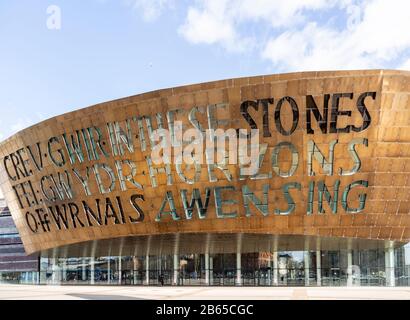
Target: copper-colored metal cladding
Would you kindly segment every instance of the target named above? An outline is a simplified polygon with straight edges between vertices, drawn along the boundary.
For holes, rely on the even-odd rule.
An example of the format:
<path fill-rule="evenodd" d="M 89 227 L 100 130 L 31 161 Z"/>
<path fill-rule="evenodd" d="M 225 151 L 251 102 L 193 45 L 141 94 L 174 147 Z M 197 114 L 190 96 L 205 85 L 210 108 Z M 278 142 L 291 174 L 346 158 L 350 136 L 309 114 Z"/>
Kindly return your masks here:
<path fill-rule="evenodd" d="M 155 91 L 100 104 L 49 119 L 22 131 L 9 138 L 0 144 L 0 183 L 27 252 L 29 253 L 86 241 L 130 236 L 181 233 L 250 233 L 376 239 L 403 242 L 410 240 L 410 98 L 410 72 L 385 70 L 310 72 L 259 76 L 211 82 Z M 146 158 L 151 152 L 145 118 L 138 122 L 138 117 L 151 116 L 153 129 L 157 128 L 156 113 L 163 114 L 164 128 L 168 128 L 167 112 L 179 109 L 174 115 L 186 128 L 193 127 L 187 114 L 195 107 L 199 107 L 196 120 L 206 129 L 208 125 L 207 106 L 223 103 L 227 106 L 214 109 L 215 117 L 220 128 L 250 128 L 250 124 L 240 106 L 246 101 L 253 101 L 247 112 L 260 130 L 260 143 L 268 143 L 268 149 L 259 173 L 272 173 L 272 177 L 264 179 L 239 178 L 239 165 L 227 165 L 233 177 L 230 182 L 221 170 L 215 169 L 216 182 L 210 182 L 206 164 L 202 165 L 198 181 L 190 185 L 179 176 L 173 163 L 171 167 L 170 184 L 165 173 L 156 173 L 156 188 L 152 184 Z M 271 150 L 280 142 L 289 142 L 296 147 L 298 158 L 296 171 L 289 177 L 281 177 L 272 169 Z M 193 188 L 199 189 L 204 202 L 206 188 L 210 188 L 209 203 L 205 218 L 199 219 L 197 209 L 193 210 L 192 219 L 186 218 L 180 191 L 185 189 L 189 203 Z M 327 175 L 314 156 L 311 164 L 315 175 L 309 175 L 308 141 L 312 139 L 328 161 L 331 142 L 336 139 L 332 175 Z M 114 190 L 101 195 L 92 165 L 103 163 L 111 167 L 115 177 Z M 324 134 L 314 114 L 310 114 L 313 134 L 307 131 L 307 96 L 312 96 L 322 116 L 325 97 L 329 94 L 328 117 Z M 86 128 L 100 127 L 102 136 L 101 145 L 96 147 L 100 160 L 89 160 L 83 133 L 89 138 Z M 333 188 L 336 180 L 341 180 L 337 205 L 333 207 L 323 198 L 323 213 L 318 212 L 318 186 L 322 180 L 333 197 Z M 54 201 L 46 200 L 58 195 L 57 189 L 51 190 L 53 183 L 51 176 L 58 182 L 58 174 L 65 176 L 66 171 L 70 176 L 73 198 L 68 200 L 65 190 L 60 191 L 66 199 Z M 129 160 L 136 164 L 135 184 L 125 181 L 122 188 L 115 161 Z M 281 132 L 274 120 L 278 102 L 285 97 L 291 97 L 298 106 L 298 122 L 295 130 L 289 135 L 295 117 L 288 99 L 284 99 L 279 118 L 285 132 Z M 268 190 L 267 200 L 268 214 L 264 215 L 248 198 L 248 216 L 244 200 L 245 190 L 250 190 L 263 204 L 265 185 Z M 71 156 L 75 163 L 70 163 L 70 156 L 64 142 L 63 133 L 70 142 L 80 139 L 84 161 L 80 163 L 75 151 Z M 364 209 L 357 212 L 347 212 L 343 197 L 348 185 L 356 181 L 366 181 L 368 186 L 352 187 L 348 196 L 348 208 L 359 208 L 364 202 L 360 195 L 366 194 Z M 164 212 L 159 221 L 155 221 L 162 204 L 166 204 L 164 211 L 170 211 L 168 202 L 163 200 L 168 190 L 172 193 L 178 219 Z M 349 142 L 360 138 L 368 143 L 359 143 L 354 146 L 361 166 L 355 174 L 340 175 L 339 167 L 345 172 L 352 170 L 357 163 L 350 151 Z M 290 150 L 281 150 L 278 157 L 280 170 L 288 173 L 292 160 Z M 222 213 L 237 212 L 235 217 L 217 217 L 215 199 L 216 192 L 224 200 L 235 200 L 233 204 L 222 203 Z M 102 220 L 100 226 L 84 209 L 84 200 L 97 216 L 96 198 L 100 200 Z M 122 131 L 117 143 L 123 147 L 123 154 L 114 155 L 109 133 L 111 125 L 114 142 L 119 127 Z M 368 118 L 358 107 L 358 98 L 364 93 L 369 93 L 364 101 L 371 119 L 370 125 L 361 131 Z M 64 215 L 63 203 L 67 211 L 67 227 L 60 221 L 60 230 L 55 220 L 56 205 Z M 89 167 L 89 196 L 74 173 L 73 168 L 83 177 Z M 290 188 L 291 201 L 287 200 L 282 187 L 288 183 L 300 183 L 300 189 Z M 133 152 L 127 149 L 124 138 L 128 134 L 127 118 L 132 135 Z M 348 132 L 331 133 L 331 123 L 337 117 L 336 128 L 357 128 Z M 315 180 L 312 212 L 309 212 L 309 184 Z M 110 184 L 109 177 L 100 167 L 101 184 L 107 189 Z M 147 148 L 142 152 L 139 122 L 143 125 Z M 339 99 L 339 110 L 334 110 L 332 103 L 338 93 L 348 93 Z M 118 217 L 118 222 L 106 205 L 108 197 Z M 140 215 L 129 199 L 144 212 L 144 221 L 137 221 Z M 122 161 L 123 176 L 130 175 L 130 168 Z M 194 170 L 184 170 L 184 175 L 192 179 Z M 235 191 L 219 189 L 214 188 L 231 185 Z M 266 99 L 267 112 L 264 119 L 264 106 L 260 99 Z M 285 212 L 293 201 L 295 205 L 293 212 Z M 97 140 L 98 133 L 95 129 L 90 135 Z M 271 136 L 264 136 L 265 123 Z M 62 159 L 62 154 L 66 162 L 62 165 L 56 166 Z M 119 208 L 117 196 L 121 202 L 122 216 Z M 110 154 L 106 158 L 101 150 Z M 344 114 L 348 109 L 352 115 Z"/>

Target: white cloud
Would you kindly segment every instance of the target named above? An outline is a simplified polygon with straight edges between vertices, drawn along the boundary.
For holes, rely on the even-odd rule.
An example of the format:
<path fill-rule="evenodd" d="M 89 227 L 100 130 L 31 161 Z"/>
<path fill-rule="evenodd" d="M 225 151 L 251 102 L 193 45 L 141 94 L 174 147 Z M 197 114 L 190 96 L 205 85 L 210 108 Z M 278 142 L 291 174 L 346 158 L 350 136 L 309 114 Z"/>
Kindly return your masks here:
<path fill-rule="evenodd" d="M 305 19 L 303 12 L 305 10 L 318 10 L 328 8 L 335 4 L 337 0 L 289 0 L 285 1 L 279 0 L 243 0 L 239 1 L 231 1 L 230 5 L 235 14 L 235 18 L 240 21 L 250 20 L 268 22 L 273 27 L 285 27 L 295 25 L 304 21 Z"/>
<path fill-rule="evenodd" d="M 179 29 L 180 34 L 184 36 L 188 41 L 194 44 L 204 43 L 205 44 L 220 44 L 225 48 L 231 51 L 241 51 L 246 49 L 246 43 L 250 41 L 244 37 L 239 37 L 235 29 L 231 13 L 227 9 L 227 5 L 229 1 L 223 0 L 216 1 L 212 0 L 204 2 L 203 8 L 190 7 L 188 10 L 186 21 Z"/>
<path fill-rule="evenodd" d="M 272 0 L 199 0 L 189 7 L 184 24 L 180 27 L 179 32 L 186 40 L 194 44 L 218 45 L 229 51 L 243 51 L 258 52 L 261 58 L 269 60 L 277 70 L 282 71 L 324 69 L 378 68 L 399 66 L 399 61 L 407 60 L 404 56 L 410 45 L 410 19 L 408 18 L 410 10 L 410 0 L 366 0 L 362 1 L 348 0 L 290 0 L 286 1 Z M 266 34 L 251 34 L 248 29 L 252 24 L 269 31 Z M 409 68 L 410 60 L 405 67 Z"/>
<path fill-rule="evenodd" d="M 154 21 L 162 14 L 164 10 L 171 8 L 175 5 L 173 0 L 128 0 L 127 2 L 132 5 L 135 10 L 142 13 L 144 20 L 150 22 Z"/>
<path fill-rule="evenodd" d="M 221 47 L 229 52 L 250 53 L 270 62 L 279 71 L 338 69 L 390 68 L 398 67 L 410 69 L 410 61 L 405 54 L 410 51 L 410 21 L 408 17 L 410 10 L 410 1 L 406 0 L 238 0 L 196 0 L 188 5 L 185 19 L 178 29 L 179 34 L 189 42 L 196 45 L 201 44 Z M 142 13 L 145 20 L 152 21 L 156 19 L 168 9 L 174 7 L 174 0 L 126 0 Z"/>
<path fill-rule="evenodd" d="M 262 56 L 272 61 L 274 65 L 279 66 L 287 70 L 337 69 L 372 68 L 376 68 L 393 63 L 410 46 L 410 33 L 402 31 L 410 29 L 410 19 L 408 19 L 408 11 L 410 7 L 410 2 L 404 2 L 400 1 L 402 5 L 393 5 L 391 1 L 378 0 L 376 1 L 369 1 L 363 9 L 363 18 L 351 28 L 346 28 L 339 31 L 326 26 L 320 26 L 315 23 L 309 23 L 303 29 L 288 31 L 268 41 Z"/>
<path fill-rule="evenodd" d="M 205 44 L 218 44 L 230 51 L 241 51 L 255 49 L 256 45 L 259 40 L 252 36 L 239 32 L 240 27 L 247 23 L 261 23 L 273 28 L 287 27 L 296 25 L 302 23 L 305 19 L 302 13 L 305 9 L 313 10 L 322 9 L 330 7 L 336 0 L 289 0 L 285 1 L 279 0 L 199 0 L 189 7 L 185 23 L 180 27 L 179 32 L 185 39 L 194 44 L 204 43 Z"/>

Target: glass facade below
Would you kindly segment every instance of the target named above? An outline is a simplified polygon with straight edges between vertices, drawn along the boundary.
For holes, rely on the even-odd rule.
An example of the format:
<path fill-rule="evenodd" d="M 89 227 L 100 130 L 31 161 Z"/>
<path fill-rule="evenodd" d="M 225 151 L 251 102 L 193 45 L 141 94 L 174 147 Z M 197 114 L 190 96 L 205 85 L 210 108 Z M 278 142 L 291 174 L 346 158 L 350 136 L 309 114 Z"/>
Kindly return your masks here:
<path fill-rule="evenodd" d="M 160 255 L 110 257 L 54 258 L 42 257 L 40 273 L 38 280 L 40 284 L 74 284 L 113 285 L 159 285 L 192 286 L 410 286 L 410 244 L 390 251 L 380 249 L 370 250 L 298 251 L 289 251 L 238 253 Z"/>

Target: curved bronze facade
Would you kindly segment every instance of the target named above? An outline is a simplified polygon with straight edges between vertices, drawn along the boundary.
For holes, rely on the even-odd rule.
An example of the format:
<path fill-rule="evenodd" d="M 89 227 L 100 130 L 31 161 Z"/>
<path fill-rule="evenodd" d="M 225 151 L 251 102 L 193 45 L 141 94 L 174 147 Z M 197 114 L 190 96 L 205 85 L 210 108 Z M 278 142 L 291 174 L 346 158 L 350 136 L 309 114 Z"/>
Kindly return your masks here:
<path fill-rule="evenodd" d="M 28 253 L 94 240 L 132 236 L 189 233 L 234 233 L 288 235 L 387 240 L 407 243 L 410 239 L 410 161 L 410 72 L 385 70 L 312 72 L 259 76 L 218 81 L 160 90 L 100 104 L 50 119 L 21 131 L 0 144 L 0 184 Z M 259 129 L 259 170 L 252 176 L 242 176 L 239 163 L 212 167 L 205 163 L 197 167 L 152 164 L 150 131 L 159 128 L 172 129 L 178 120 L 184 128 Z"/>

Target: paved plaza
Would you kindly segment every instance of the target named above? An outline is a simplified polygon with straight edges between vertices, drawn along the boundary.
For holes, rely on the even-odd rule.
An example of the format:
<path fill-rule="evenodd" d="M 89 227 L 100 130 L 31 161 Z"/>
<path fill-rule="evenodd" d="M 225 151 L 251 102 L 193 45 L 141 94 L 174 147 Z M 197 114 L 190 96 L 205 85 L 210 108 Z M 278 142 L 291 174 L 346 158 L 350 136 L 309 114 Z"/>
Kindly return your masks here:
<path fill-rule="evenodd" d="M 301 287 L 161 287 L 121 286 L 62 286 L 42 285 L 38 286 L 34 285 L 12 285 L 0 284 L 0 300 L 12 299 L 15 300 L 27 300 L 31 299 L 40 300 L 143 300 L 147 299 L 176 300 L 184 300 L 188 299 L 199 300 L 232 300 L 251 299 L 296 300 L 319 300 L 330 299 L 334 300 L 351 299 L 357 300 L 376 299 L 403 299 L 410 300 L 410 287 L 397 287 L 393 288 L 383 287 L 324 287 L 320 288 L 314 287 L 305 288 Z"/>

